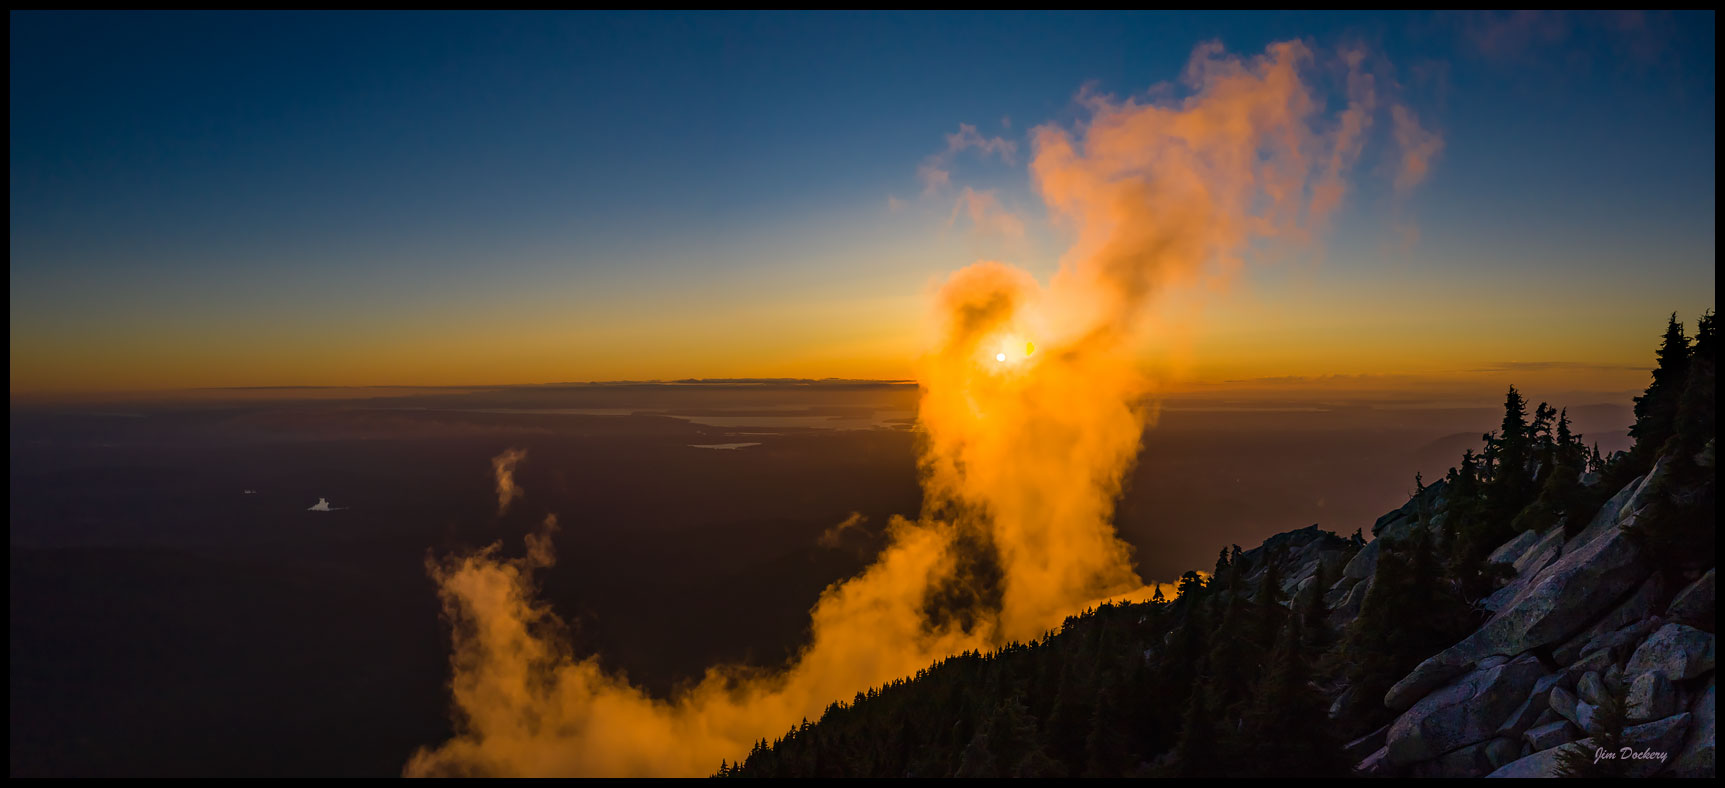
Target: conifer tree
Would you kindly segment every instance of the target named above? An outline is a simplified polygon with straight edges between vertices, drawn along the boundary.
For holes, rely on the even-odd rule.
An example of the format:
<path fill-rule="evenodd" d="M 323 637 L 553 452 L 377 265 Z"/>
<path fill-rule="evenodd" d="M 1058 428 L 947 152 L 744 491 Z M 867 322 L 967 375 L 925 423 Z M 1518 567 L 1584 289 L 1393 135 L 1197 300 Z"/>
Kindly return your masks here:
<path fill-rule="evenodd" d="M 1638 473 L 1648 469 L 1674 431 L 1678 406 L 1687 377 L 1691 349 L 1682 324 L 1673 312 L 1670 317 L 1656 357 L 1657 364 L 1652 373 L 1652 382 L 1644 394 L 1635 398 L 1635 422 L 1629 432 L 1636 442 L 1630 454 Z"/>

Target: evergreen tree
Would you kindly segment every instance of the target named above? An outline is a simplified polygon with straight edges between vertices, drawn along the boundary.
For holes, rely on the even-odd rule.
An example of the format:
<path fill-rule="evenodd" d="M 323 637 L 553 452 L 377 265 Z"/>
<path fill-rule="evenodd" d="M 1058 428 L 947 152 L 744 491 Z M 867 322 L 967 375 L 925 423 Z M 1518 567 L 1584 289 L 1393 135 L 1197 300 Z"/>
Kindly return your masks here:
<path fill-rule="evenodd" d="M 1679 401 L 1686 382 L 1691 348 L 1682 323 L 1677 320 L 1676 313 L 1672 313 L 1656 356 L 1657 364 L 1652 373 L 1652 382 L 1642 397 L 1635 398 L 1635 422 L 1629 432 L 1636 442 L 1630 454 L 1637 473 L 1650 467 L 1664 445 L 1674 432 Z"/>

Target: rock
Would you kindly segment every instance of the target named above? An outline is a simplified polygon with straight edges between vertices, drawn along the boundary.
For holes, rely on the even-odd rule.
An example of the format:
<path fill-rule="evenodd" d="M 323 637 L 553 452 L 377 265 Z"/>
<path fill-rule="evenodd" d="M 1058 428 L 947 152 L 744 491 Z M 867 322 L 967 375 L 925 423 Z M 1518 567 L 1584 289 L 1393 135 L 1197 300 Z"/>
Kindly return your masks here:
<path fill-rule="evenodd" d="M 1549 707 L 1568 721 L 1582 727 L 1577 718 L 1577 706 L 1579 702 L 1575 695 L 1562 686 L 1554 686 L 1548 698 Z"/>
<path fill-rule="evenodd" d="M 1680 703 L 1676 688 L 1662 672 L 1651 671 L 1637 676 L 1631 683 L 1626 697 L 1627 717 L 1634 722 L 1643 722 L 1670 716 L 1679 710 Z"/>
<path fill-rule="evenodd" d="M 1658 616 L 1653 616 L 1644 620 L 1631 623 L 1614 630 L 1592 628 L 1586 633 L 1573 639 L 1554 651 L 1553 658 L 1561 664 L 1569 664 L 1576 654 L 1588 654 L 1600 650 L 1608 650 L 1614 663 L 1623 661 L 1646 636 L 1665 622 Z"/>
<path fill-rule="evenodd" d="M 1598 706 L 1579 699 L 1574 704 L 1574 721 L 1577 727 L 1590 734 L 1599 732 Z"/>
<path fill-rule="evenodd" d="M 1385 741 L 1390 725 L 1386 724 L 1378 729 L 1344 745 L 1343 752 L 1350 762 L 1364 759 L 1367 755 L 1384 747 Z"/>
<path fill-rule="evenodd" d="M 1564 533 L 1562 527 L 1551 527 L 1540 539 L 1537 543 L 1514 562 L 1513 566 L 1519 577 L 1530 577 L 1537 574 L 1560 555 L 1565 541 Z"/>
<path fill-rule="evenodd" d="M 1582 745 L 1573 744 L 1571 745 L 1562 745 L 1528 755 L 1501 767 L 1487 775 L 1488 778 L 1543 778 L 1555 776 L 1558 754 L 1565 747 Z"/>
<path fill-rule="evenodd" d="M 1371 533 L 1375 539 L 1381 539 L 1385 533 L 1394 530 L 1413 520 L 1405 515 L 1399 509 L 1382 515 L 1372 526 Z"/>
<path fill-rule="evenodd" d="M 1634 675 L 1652 671 L 1663 672 L 1669 680 L 1678 681 L 1695 677 L 1714 668 L 1714 635 L 1683 624 L 1668 623 L 1652 634 L 1635 651 L 1628 662 L 1627 673 Z"/>
<path fill-rule="evenodd" d="M 1602 677 L 1606 687 L 1615 690 L 1624 686 L 1623 679 L 1623 670 L 1619 665 L 1614 663 L 1608 667 Z"/>
<path fill-rule="evenodd" d="M 1328 711 L 1328 715 L 1330 719 L 1334 719 L 1338 718 L 1351 701 L 1355 693 L 1355 689 L 1352 685 L 1340 692 L 1332 703 Z"/>
<path fill-rule="evenodd" d="M 1697 627 L 1710 632 L 1715 631 L 1715 569 L 1709 569 L 1700 579 L 1677 593 L 1667 608 L 1666 619 Z"/>
<path fill-rule="evenodd" d="M 1358 763 L 1355 767 L 1355 771 L 1366 776 L 1376 776 L 1386 773 L 1388 769 L 1387 758 L 1387 747 L 1376 751 Z"/>
<path fill-rule="evenodd" d="M 1692 722 L 1688 743 L 1675 759 L 1674 772 L 1678 777 L 1715 777 L 1715 765 L 1714 682 L 1711 678 L 1705 689 L 1690 707 Z"/>
<path fill-rule="evenodd" d="M 1414 765 L 1410 770 L 1411 776 L 1419 778 L 1466 778 L 1479 777 L 1491 772 L 1494 768 L 1490 762 L 1489 751 L 1494 739 L 1467 746 L 1445 754 L 1435 759 Z"/>
<path fill-rule="evenodd" d="M 1520 742 L 1514 739 L 1500 737 L 1489 740 L 1486 744 L 1486 756 L 1489 768 L 1469 776 L 1480 776 L 1519 758 L 1522 747 Z"/>
<path fill-rule="evenodd" d="M 1564 543 L 1561 553 L 1563 555 L 1578 551 L 1609 531 L 1621 520 L 1625 504 L 1630 501 L 1647 477 L 1642 476 L 1630 482 L 1603 505 L 1595 515 L 1592 521 L 1574 536 Z"/>
<path fill-rule="evenodd" d="M 1441 654 L 1423 661 L 1387 691 L 1384 702 L 1387 708 L 1396 711 L 1401 711 L 1409 708 L 1435 688 L 1467 672 L 1471 667 L 1472 662 L 1451 663 L 1443 660 Z"/>
<path fill-rule="evenodd" d="M 1334 610 L 1343 603 L 1354 586 L 1360 583 L 1360 579 L 1343 577 L 1339 580 L 1325 593 L 1324 602 L 1327 609 Z"/>
<path fill-rule="evenodd" d="M 1530 727 L 1536 727 L 1561 720 L 1565 720 L 1565 718 L 1547 704 L 1545 708 L 1535 719 L 1533 723 Z M 1549 703 L 1549 698 L 1545 698 L 1545 702 Z"/>
<path fill-rule="evenodd" d="M 1486 624 L 1457 644 L 1428 660 L 1453 670 L 1494 654 L 1522 654 L 1541 646 L 1558 643 L 1600 615 L 1645 578 L 1649 571 L 1639 552 L 1623 532 L 1614 529 L 1583 548 L 1564 555 L 1540 573 L 1537 579 L 1492 617 Z M 1441 674 L 1442 670 L 1427 668 L 1426 674 Z"/>
<path fill-rule="evenodd" d="M 1510 658 L 1500 655 L 1494 655 L 1479 660 L 1475 667 L 1476 670 L 1487 670 L 1508 663 Z"/>
<path fill-rule="evenodd" d="M 1577 693 L 1580 698 L 1595 706 L 1602 704 L 1609 694 L 1599 673 L 1594 671 L 1588 671 L 1582 675 L 1577 685 Z"/>
<path fill-rule="evenodd" d="M 1663 753 L 1667 756 L 1664 760 L 1632 759 L 1628 761 L 1628 776 L 1640 778 L 1652 776 L 1671 767 L 1671 755 L 1676 753 L 1690 727 L 1691 714 L 1681 713 L 1663 719 L 1625 728 L 1623 737 L 1626 745 L 1637 751 L 1650 750 L 1655 753 Z"/>
<path fill-rule="evenodd" d="M 1589 673 L 1596 673 L 1606 669 L 1615 663 L 1609 649 L 1602 649 L 1587 654 L 1572 664 L 1568 669 L 1572 673 L 1579 675 Z M 1579 682 L 1577 688 L 1579 692 Z"/>
<path fill-rule="evenodd" d="M 1360 549 L 1344 568 L 1342 575 L 1344 579 L 1363 580 L 1372 577 L 1375 572 L 1377 559 L 1381 544 L 1381 539 L 1369 543 Z"/>
<path fill-rule="evenodd" d="M 1477 604 L 1480 608 L 1494 613 L 1500 610 L 1527 588 L 1524 579 L 1518 579 L 1512 581 L 1480 600 Z"/>
<path fill-rule="evenodd" d="M 1551 687 L 1558 685 L 1564 678 L 1563 673 L 1555 673 L 1540 677 L 1535 681 L 1529 695 L 1523 702 L 1499 727 L 1496 732 L 1497 736 L 1515 739 L 1532 726 L 1545 714 L 1553 714 L 1548 703 Z"/>
<path fill-rule="evenodd" d="M 1513 565 L 1527 550 L 1540 541 L 1540 533 L 1532 529 L 1523 531 L 1495 550 L 1487 558 L 1487 562 L 1493 564 L 1508 564 Z"/>
<path fill-rule="evenodd" d="M 1459 680 L 1419 700 L 1393 723 L 1386 737 L 1389 765 L 1398 766 L 1425 761 L 1493 737 L 1500 724 L 1526 697 L 1532 686 L 1546 672 L 1536 658 L 1526 656 L 1495 667 L 1473 671 Z"/>
<path fill-rule="evenodd" d="M 1654 573 L 1637 588 L 1636 592 L 1613 609 L 1585 631 L 1554 651 L 1553 658 L 1562 663 L 1578 651 L 1571 649 L 1579 643 L 1579 652 L 1584 654 L 1594 649 L 1593 641 L 1603 635 L 1658 618 L 1653 613 L 1664 605 L 1668 594 L 1667 584 L 1659 573 Z M 1618 659 L 1627 655 L 1614 651 L 1613 658 Z M 1645 631 L 1651 631 L 1654 627 L 1648 626 Z"/>
<path fill-rule="evenodd" d="M 1576 728 L 1566 720 L 1559 720 L 1552 723 L 1529 729 L 1523 734 L 1523 738 L 1534 751 L 1549 749 L 1574 740 L 1578 734 Z"/>
<path fill-rule="evenodd" d="M 1373 580 L 1369 578 L 1353 587 L 1341 606 L 1335 612 L 1347 620 L 1351 620 L 1358 616 L 1364 599 L 1371 587 Z"/>

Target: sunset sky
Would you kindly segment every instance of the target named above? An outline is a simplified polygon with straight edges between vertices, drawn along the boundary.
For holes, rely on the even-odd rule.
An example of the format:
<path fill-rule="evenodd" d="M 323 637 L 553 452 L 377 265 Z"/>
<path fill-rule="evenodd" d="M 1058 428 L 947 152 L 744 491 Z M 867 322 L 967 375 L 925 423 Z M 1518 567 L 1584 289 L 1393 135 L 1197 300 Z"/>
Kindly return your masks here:
<path fill-rule="evenodd" d="M 1690 15 L 760 15 L 89 15 L 17 13 L 11 15 L 11 392 L 16 393 L 278 385 L 446 385 L 707 377 L 911 378 L 923 341 L 931 291 L 951 272 L 982 258 L 1009 261 L 1047 278 L 1072 240 L 1046 209 L 1029 172 L 1033 128 L 1079 124 L 1082 94 L 1155 100 L 1154 85 L 1176 82 L 1196 46 L 1213 39 L 1237 54 L 1296 37 L 1321 48 L 1363 52 L 1383 95 L 1407 107 L 1431 135 L 1425 174 L 1410 173 L 1387 116 L 1371 126 L 1341 205 L 1312 242 L 1250 258 L 1244 271 L 1161 293 L 1141 342 L 1145 364 L 1185 387 L 1292 378 L 1432 383 L 1545 376 L 1566 389 L 1615 393 L 1642 387 L 1667 312 L 1689 321 L 1715 303 L 1714 15 Z"/>

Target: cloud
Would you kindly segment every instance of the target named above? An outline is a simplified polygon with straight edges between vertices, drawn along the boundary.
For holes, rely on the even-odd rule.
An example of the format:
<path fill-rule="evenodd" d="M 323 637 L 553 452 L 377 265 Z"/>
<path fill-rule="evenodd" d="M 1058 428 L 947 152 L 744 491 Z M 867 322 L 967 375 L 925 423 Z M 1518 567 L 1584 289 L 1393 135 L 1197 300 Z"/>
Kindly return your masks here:
<path fill-rule="evenodd" d="M 985 158 L 992 154 L 999 155 L 1004 162 L 1013 164 L 1017 149 L 1017 144 L 1001 137 L 983 137 L 973 125 L 961 123 L 957 132 L 946 135 L 947 145 L 946 155 L 951 155 L 973 148 L 979 151 Z"/>
<path fill-rule="evenodd" d="M 931 194 L 950 185 L 952 164 L 957 155 L 967 150 L 975 149 L 985 158 L 991 155 L 998 155 L 1006 164 L 1014 164 L 1018 144 L 1001 137 L 983 137 L 974 125 L 960 123 L 958 131 L 945 135 L 946 143 L 945 149 L 926 158 L 917 168 L 917 177 L 924 187 L 924 194 Z"/>
<path fill-rule="evenodd" d="M 527 455 L 525 450 L 511 447 L 492 459 L 498 499 L 498 515 L 502 516 L 510 506 L 511 502 L 523 494 L 523 490 L 514 483 L 514 470 L 517 465 Z"/>
<path fill-rule="evenodd" d="M 1001 206 L 996 193 L 992 190 L 975 190 L 967 186 L 961 192 L 955 202 L 951 215 L 948 220 L 948 227 L 953 226 L 961 214 L 968 218 L 973 228 L 980 234 L 1001 236 L 1013 240 L 1022 240 L 1025 234 L 1024 223 L 1017 215 Z"/>
<path fill-rule="evenodd" d="M 906 202 L 894 196 L 889 195 L 887 198 L 887 206 L 889 213 L 897 213 L 901 211 L 906 207 Z"/>
<path fill-rule="evenodd" d="M 821 546 L 828 548 L 835 548 L 840 545 L 843 534 L 848 530 L 858 528 L 867 522 L 867 517 L 858 512 L 852 512 L 847 518 L 823 532 L 816 542 Z"/>
<path fill-rule="evenodd" d="M 1553 371 L 1640 371 L 1647 367 L 1643 364 L 1620 364 L 1567 361 L 1505 361 L 1494 362 L 1488 366 L 1469 370 L 1471 372 L 1530 372 Z"/>
<path fill-rule="evenodd" d="M 1305 73 L 1316 56 L 1301 42 L 1282 42 L 1251 58 L 1227 55 L 1218 44 L 1198 47 L 1186 71 L 1186 93 L 1143 102 L 1081 95 L 1088 118 L 1073 127 L 1036 127 L 1030 169 L 1037 192 L 1075 240 L 1047 285 L 1005 262 L 981 261 L 950 274 L 933 298 L 926 353 L 918 362 L 922 509 L 915 519 L 894 516 L 886 525 L 886 546 L 866 570 L 826 588 L 810 613 L 810 640 L 783 671 L 714 666 L 696 685 L 657 699 L 574 651 L 565 628 L 537 596 L 531 574 L 553 560 L 549 532 L 531 536 L 526 557 L 504 559 L 499 544 L 429 565 L 452 626 L 455 738 L 412 755 L 407 775 L 701 775 L 836 703 L 957 653 L 1036 639 L 1098 601 L 1145 599 L 1156 590 L 1134 575 L 1131 552 L 1113 528 L 1114 506 L 1153 414 L 1131 341 L 1155 294 L 1210 269 L 1232 270 L 1249 244 L 1299 241 L 1325 221 L 1355 155 L 1364 123 L 1326 114 Z M 963 126 L 948 151 L 978 146 Z M 1365 86 L 1354 85 L 1348 107 L 1364 107 Z M 828 531 L 836 539 L 860 514 Z M 984 154 L 1011 153 L 985 140 Z"/>
<path fill-rule="evenodd" d="M 1490 59 L 1505 60 L 1526 57 L 1532 49 L 1560 42 L 1570 36 L 1570 17 L 1562 11 L 1520 10 L 1504 12 L 1476 12 L 1464 16 L 1464 37 L 1478 53 Z"/>
<path fill-rule="evenodd" d="M 1392 105 L 1393 135 L 1400 154 L 1399 166 L 1394 181 L 1395 190 L 1399 193 L 1405 193 L 1423 181 L 1429 172 L 1433 161 L 1445 146 L 1442 137 L 1423 128 L 1412 110 L 1403 105 Z"/>

